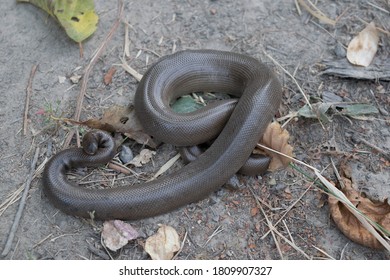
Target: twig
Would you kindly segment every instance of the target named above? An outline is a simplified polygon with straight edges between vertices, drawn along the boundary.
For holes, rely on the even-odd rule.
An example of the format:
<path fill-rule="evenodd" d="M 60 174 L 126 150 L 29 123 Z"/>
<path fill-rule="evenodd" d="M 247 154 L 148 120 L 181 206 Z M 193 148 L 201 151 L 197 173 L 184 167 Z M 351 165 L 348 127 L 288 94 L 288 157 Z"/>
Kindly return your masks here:
<path fill-rule="evenodd" d="M 176 253 L 172 259 L 173 260 L 175 260 L 181 252 L 185 244 L 186 239 L 187 241 L 188 232 L 186 231 L 182 242 L 181 245 L 180 249 Z"/>
<path fill-rule="evenodd" d="M 377 30 L 387 35 L 388 36 L 390 36 L 390 32 L 378 27 L 376 27 Z M 356 16 L 354 17 L 363 23 L 367 25 L 370 23 Z"/>
<path fill-rule="evenodd" d="M 30 75 L 28 82 L 27 88 L 26 89 L 26 93 L 25 106 L 23 124 L 23 135 L 24 137 L 27 133 L 28 119 L 28 115 L 30 99 L 32 92 L 32 82 L 36 72 L 37 68 L 38 65 L 33 65 L 31 70 Z"/>
<path fill-rule="evenodd" d="M 292 157 L 282 153 L 276 150 L 272 149 L 268 147 L 258 143 L 257 146 L 258 147 L 266 150 L 269 151 L 273 152 L 279 155 L 283 156 L 292 160 L 300 164 L 305 166 L 313 171 L 318 170 L 312 166 L 303 162 Z"/>
<path fill-rule="evenodd" d="M 290 73 L 278 62 L 264 50 L 263 49 L 264 54 L 270 59 L 271 59 L 273 63 L 274 63 L 284 71 L 294 82 L 297 86 L 299 90 L 303 96 L 306 102 L 310 108 L 311 110 L 312 108 L 312 107 L 307 96 L 306 95 L 303 90 L 300 86 L 298 82 L 292 74 Z"/>
<path fill-rule="evenodd" d="M 178 153 L 164 164 L 153 176 L 150 180 L 150 181 L 154 180 L 159 176 L 168 170 L 180 157 L 180 153 Z"/>
<path fill-rule="evenodd" d="M 371 6 L 381 11 L 390 15 L 390 11 L 387 10 L 376 5 L 372 3 L 367 1 L 366 3 Z"/>
<path fill-rule="evenodd" d="M 314 248 L 319 251 L 325 255 L 329 258 L 333 260 L 335 260 L 335 258 L 334 258 L 325 251 L 320 248 L 313 245 Z"/>
<path fill-rule="evenodd" d="M 211 235 L 212 236 L 209 236 L 207 240 L 207 241 L 201 246 L 204 247 L 210 242 L 212 238 L 216 236 L 216 235 L 220 233 L 224 230 L 221 225 L 217 227 Z"/>
<path fill-rule="evenodd" d="M 82 80 L 80 92 L 77 100 L 75 112 L 73 119 L 79 122 L 81 113 L 83 102 L 87 87 L 88 79 L 92 69 L 95 64 L 98 60 L 110 41 L 120 24 L 122 20 L 122 16 L 124 8 L 123 0 L 118 0 L 118 13 L 117 18 L 110 30 L 90 61 L 88 65 L 85 70 Z M 68 135 L 64 143 L 65 148 L 69 146 L 70 142 L 77 130 L 73 128 Z M 78 132 L 77 135 L 78 138 Z"/>
<path fill-rule="evenodd" d="M 381 154 L 385 157 L 386 157 L 387 160 L 390 160 L 390 154 L 384 150 L 378 147 L 366 140 L 362 138 L 359 138 L 355 140 L 360 140 L 358 141 L 362 142 L 376 151 Z"/>
<path fill-rule="evenodd" d="M 284 227 L 285 227 L 290 238 L 291 242 L 295 244 L 295 242 L 287 225 L 285 221 L 286 220 L 282 220 Z"/>
<path fill-rule="evenodd" d="M 133 68 L 129 65 L 127 63 L 124 59 L 121 59 L 122 63 L 121 65 L 124 69 L 127 72 L 131 75 L 139 82 L 142 78 L 143 75 L 139 73 Z"/>
<path fill-rule="evenodd" d="M 23 189 L 23 183 L 20 187 L 7 197 L 7 198 L 4 202 L 0 204 L 0 216 L 5 212 L 8 207 L 17 202 L 20 198 L 20 193 L 22 193 Z"/>
<path fill-rule="evenodd" d="M 348 243 L 350 242 L 346 243 L 342 250 L 340 254 L 340 260 L 343 260 L 344 256 L 344 253 L 347 247 L 350 243 Z"/>
<path fill-rule="evenodd" d="M 50 234 L 37 243 L 32 247 L 34 249 L 40 245 L 48 239 L 52 237 L 53 235 L 53 233 L 50 233 Z"/>
<path fill-rule="evenodd" d="M 268 226 L 275 242 L 277 249 L 282 260 L 283 259 L 284 259 L 282 252 L 280 248 L 279 243 L 274 233 L 276 230 L 276 229 L 272 224 L 268 218 L 260 202 L 257 197 L 252 188 L 249 188 L 252 194 L 255 199 L 257 205 L 260 209 L 262 213 L 266 220 Z"/>
<path fill-rule="evenodd" d="M 272 227 L 272 231 L 274 232 L 280 237 L 293 248 L 298 252 L 300 253 L 308 259 L 313 259 L 308 255 L 301 249 L 295 244 L 293 243 L 284 236 L 271 225 Z"/>
<path fill-rule="evenodd" d="M 9 252 L 16 232 L 26 203 L 27 197 L 30 187 L 34 172 L 35 172 L 35 168 L 38 158 L 40 148 L 38 146 L 35 151 L 35 154 L 32 163 L 31 162 L 30 172 L 28 176 L 20 203 L 12 226 L 9 235 L 4 249 L 2 253 L 2 256 L 6 256 Z"/>

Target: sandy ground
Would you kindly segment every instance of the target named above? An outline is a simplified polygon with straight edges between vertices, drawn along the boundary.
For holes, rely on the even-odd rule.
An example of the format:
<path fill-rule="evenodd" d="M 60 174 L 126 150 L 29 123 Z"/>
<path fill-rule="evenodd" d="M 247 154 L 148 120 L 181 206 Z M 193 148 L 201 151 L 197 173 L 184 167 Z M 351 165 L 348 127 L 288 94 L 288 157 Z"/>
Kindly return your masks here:
<path fill-rule="evenodd" d="M 130 56 L 128 63 L 140 73 L 144 73 L 150 64 L 162 56 L 179 50 L 212 48 L 248 54 L 264 61 L 275 71 L 283 85 L 283 101 L 277 117 L 282 117 L 303 107 L 305 102 L 295 83 L 264 53 L 266 52 L 292 74 L 313 103 L 322 99 L 325 93 L 332 93 L 348 101 L 370 104 L 390 112 L 390 85 L 388 81 L 347 79 L 321 75 L 323 59 L 337 59 L 339 44 L 346 45 L 365 25 L 359 19 L 374 21 L 383 29 L 390 31 L 389 14 L 363 1 L 318 1 L 318 7 L 333 20 L 341 15 L 335 27 L 320 23 L 305 12 L 300 16 L 293 1 L 220 0 L 178 1 L 125 1 L 124 19 L 129 23 Z M 366 248 L 351 241 L 340 232 L 330 217 L 326 196 L 313 186 L 301 197 L 311 183 L 300 172 L 290 169 L 255 178 L 239 176 L 243 187 L 237 191 L 222 189 L 203 200 L 164 215 L 130 223 L 141 233 L 141 237 L 133 241 L 117 252 L 109 252 L 114 259 L 149 259 L 143 248 L 145 238 L 155 233 L 160 223 L 174 226 L 185 243 L 177 259 L 321 259 L 325 258 L 346 259 L 389 259 L 389 254 L 384 251 Z M 100 17 L 97 32 L 83 44 L 84 57 L 80 59 L 79 46 L 66 37 L 62 29 L 43 12 L 31 5 L 5 1 L 0 4 L 0 61 L 0 203 L 6 202 L 8 197 L 16 193 L 26 180 L 35 149 L 40 148 L 38 165 L 61 149 L 70 126 L 47 119 L 39 113 L 45 110 L 59 117 L 72 117 L 81 85 L 71 83 L 70 77 L 81 74 L 116 19 L 117 7 L 115 1 L 96 0 L 96 10 Z M 285 126 L 290 133 L 296 157 L 324 171 L 324 175 L 333 180 L 335 176 L 329 164 L 332 158 L 338 168 L 341 161 L 347 159 L 353 165 L 353 175 L 360 190 L 382 199 L 389 196 L 390 189 L 389 164 L 382 155 L 363 143 L 357 143 L 351 138 L 355 135 L 386 151 L 390 151 L 389 117 L 380 113 L 358 120 L 335 114 L 331 114 L 331 122 L 322 124 L 316 119 L 296 117 Z M 5 259 L 97 259 L 109 257 L 101 242 L 101 221 L 95 223 L 65 214 L 53 207 L 42 192 L 41 177 L 39 171 L 32 183 L 25 208 L 10 252 Z M 128 105 L 137 86 L 137 81 L 119 66 L 124 49 L 125 25 L 121 24 L 102 56 L 93 69 L 88 82 L 87 95 L 84 101 L 81 119 L 99 118 L 105 109 L 115 104 Z M 18 200 L 0 213 L 0 249 L 4 248 L 18 205 Z M 143 171 L 152 174 L 177 152 L 169 144 L 157 148 L 156 158 Z M 264 235 L 269 229 L 265 217 L 258 208 L 253 193 L 259 196 L 268 219 L 274 224 L 294 202 L 299 200 L 276 227 L 278 232 L 295 245 L 291 246 L 281 236 Z M 22 135 L 26 90 L 31 69 L 37 63 L 38 69 L 34 77 L 30 101 L 28 132 L 26 136 Z M 377 59 L 389 59 L 390 49 L 389 39 L 382 33 Z M 117 70 L 111 84 L 107 86 L 103 83 L 103 76 L 113 65 Z M 370 1 L 389 11 L 389 3 L 383 0 Z M 135 154 L 139 149 L 139 145 L 133 145 Z"/>

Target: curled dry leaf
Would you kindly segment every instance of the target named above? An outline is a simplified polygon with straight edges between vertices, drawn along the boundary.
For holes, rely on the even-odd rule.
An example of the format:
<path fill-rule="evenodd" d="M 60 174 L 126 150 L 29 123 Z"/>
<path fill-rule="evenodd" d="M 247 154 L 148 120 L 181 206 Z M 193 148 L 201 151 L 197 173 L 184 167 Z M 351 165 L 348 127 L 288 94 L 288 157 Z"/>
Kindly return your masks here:
<path fill-rule="evenodd" d="M 151 159 L 156 153 L 155 151 L 152 151 L 148 149 L 142 149 L 141 152 L 130 161 L 126 164 L 131 164 L 137 167 L 140 167 L 145 164 L 149 162 Z"/>
<path fill-rule="evenodd" d="M 378 32 L 373 21 L 367 27 L 362 30 L 357 36 L 352 39 L 348 46 L 347 53 L 347 58 L 349 62 L 353 64 L 366 67 L 370 65 L 377 51 L 379 40 Z"/>
<path fill-rule="evenodd" d="M 157 233 L 151 236 L 146 240 L 145 245 L 145 251 L 150 255 L 153 260 L 169 260 L 173 258 L 175 252 L 177 252 L 180 248 L 180 239 L 177 232 L 173 227 L 166 225 L 161 225 Z"/>
<path fill-rule="evenodd" d="M 141 125 L 135 115 L 134 109 L 129 106 L 122 106 L 114 105 L 106 110 L 103 115 L 102 119 L 91 119 L 81 123 L 85 125 L 92 128 L 104 130 L 110 132 L 119 132 L 124 134 L 128 137 L 136 141 L 141 144 L 145 144 L 153 148 L 157 147 L 155 143 L 150 137 L 150 136 L 144 133 Z"/>
<path fill-rule="evenodd" d="M 116 251 L 121 248 L 128 243 L 128 241 L 135 239 L 139 237 L 139 233 L 130 225 L 120 220 L 112 220 L 108 221 L 105 221 L 103 225 L 102 236 L 103 241 L 106 246 L 112 251 Z"/>
<path fill-rule="evenodd" d="M 333 196 L 329 196 L 328 200 L 330 208 L 330 213 L 334 221 L 338 227 L 343 233 L 345 235 L 353 241 L 362 245 L 372 248 L 379 249 L 384 248 L 381 244 L 360 222 L 350 211 L 348 207 L 334 197 Z M 373 221 L 379 224 L 388 231 L 390 231 L 390 206 L 386 200 L 383 202 L 376 202 L 362 196 L 362 194 L 355 190 L 352 181 L 346 171 L 341 178 L 344 186 L 342 191 L 346 196 L 356 207 L 361 213 L 368 217 Z"/>
<path fill-rule="evenodd" d="M 279 123 L 273 121 L 267 128 L 264 134 L 262 139 L 261 144 L 288 156 L 292 157 L 293 147 L 288 144 L 289 136 L 288 131 L 282 128 Z M 254 152 L 260 154 L 265 154 L 271 157 L 271 161 L 268 170 L 273 171 L 283 168 L 287 167 L 291 160 L 291 159 L 273 152 L 256 148 Z"/>

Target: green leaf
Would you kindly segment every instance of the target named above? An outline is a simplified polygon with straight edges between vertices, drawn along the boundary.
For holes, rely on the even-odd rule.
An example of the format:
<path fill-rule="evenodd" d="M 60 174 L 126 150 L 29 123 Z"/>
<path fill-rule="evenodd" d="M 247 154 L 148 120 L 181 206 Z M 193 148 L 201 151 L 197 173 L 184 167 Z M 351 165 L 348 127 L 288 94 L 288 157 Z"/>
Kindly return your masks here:
<path fill-rule="evenodd" d="M 317 102 L 319 103 L 312 104 L 312 109 L 307 105 L 303 106 L 299 111 L 298 109 L 298 115 L 301 116 L 308 118 L 313 118 L 320 119 L 321 123 L 326 123 L 330 122 L 330 120 L 326 113 L 329 109 L 331 107 L 331 103 L 327 103 Z"/>
<path fill-rule="evenodd" d="M 90 36 L 95 32 L 98 19 L 98 17 L 95 13 L 93 0 L 16 0 L 19 2 L 28 2 L 42 9 L 57 20 L 64 29 L 70 38 L 77 42 L 81 42 Z"/>
<path fill-rule="evenodd" d="M 375 106 L 368 104 L 353 104 L 345 106 L 342 110 L 341 113 L 342 114 L 350 116 L 356 116 L 368 114 L 375 114 L 379 113 L 379 111 Z"/>
<path fill-rule="evenodd" d="M 187 95 L 180 97 L 172 106 L 172 110 L 177 113 L 187 113 L 195 111 L 204 106 L 201 104 L 196 102 L 191 96 Z"/>

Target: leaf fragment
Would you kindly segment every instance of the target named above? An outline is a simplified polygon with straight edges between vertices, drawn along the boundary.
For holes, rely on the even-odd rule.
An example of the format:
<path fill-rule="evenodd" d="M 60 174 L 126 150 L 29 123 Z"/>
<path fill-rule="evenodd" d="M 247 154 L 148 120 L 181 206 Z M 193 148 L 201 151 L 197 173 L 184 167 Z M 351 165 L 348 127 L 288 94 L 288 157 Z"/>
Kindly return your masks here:
<path fill-rule="evenodd" d="M 116 72 L 116 68 L 115 67 L 111 67 L 104 76 L 103 80 L 105 85 L 107 85 L 111 84 L 112 80 L 113 77 Z"/>
<path fill-rule="evenodd" d="M 135 239 L 139 237 L 138 231 L 134 229 L 131 225 L 120 220 L 111 220 L 103 222 L 102 238 L 105 245 L 112 251 L 116 251 L 126 245 L 130 241 Z"/>
<path fill-rule="evenodd" d="M 150 255 L 153 260 L 171 260 L 176 252 L 180 249 L 181 245 L 179 236 L 177 232 L 173 227 L 166 225 L 161 225 L 156 234 L 153 235 L 148 238 L 145 243 L 145 251 Z"/>
<path fill-rule="evenodd" d="M 342 109 L 341 114 L 351 116 L 358 116 L 368 114 L 378 114 L 379 112 L 379 110 L 374 106 L 370 104 L 349 104 Z"/>
<path fill-rule="evenodd" d="M 140 167 L 145 164 L 149 162 L 156 153 L 155 151 L 152 151 L 148 149 L 142 149 L 141 152 L 125 165 L 131 164 L 137 167 Z"/>
<path fill-rule="evenodd" d="M 348 61 L 352 64 L 366 67 L 370 65 L 377 51 L 378 47 L 379 39 L 378 32 L 373 21 L 365 27 L 357 36 L 352 39 L 348 46 L 347 51 L 347 57 Z"/>

